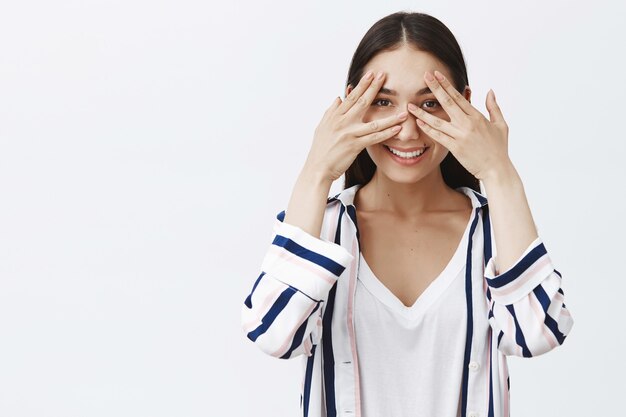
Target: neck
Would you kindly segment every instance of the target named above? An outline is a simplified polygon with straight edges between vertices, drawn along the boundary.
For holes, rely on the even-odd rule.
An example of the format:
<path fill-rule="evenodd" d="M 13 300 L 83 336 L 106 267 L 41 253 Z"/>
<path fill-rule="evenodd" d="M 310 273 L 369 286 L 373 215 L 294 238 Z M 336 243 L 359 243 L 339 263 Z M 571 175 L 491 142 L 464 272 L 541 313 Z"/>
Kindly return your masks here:
<path fill-rule="evenodd" d="M 435 169 L 427 176 L 414 183 L 397 183 L 376 170 L 371 180 L 359 190 L 355 199 L 355 204 L 359 209 L 367 211 L 380 211 L 389 212 L 400 217 L 410 217 L 424 213 L 449 209 L 451 203 L 457 192 L 450 188 L 443 179 L 440 169 Z"/>

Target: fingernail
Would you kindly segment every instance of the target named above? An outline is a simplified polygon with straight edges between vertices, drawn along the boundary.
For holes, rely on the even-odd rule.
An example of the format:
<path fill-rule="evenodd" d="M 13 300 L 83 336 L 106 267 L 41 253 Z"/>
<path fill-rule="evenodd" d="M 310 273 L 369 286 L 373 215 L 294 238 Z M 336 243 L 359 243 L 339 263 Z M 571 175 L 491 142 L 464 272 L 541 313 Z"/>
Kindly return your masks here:
<path fill-rule="evenodd" d="M 367 80 L 371 79 L 373 74 L 372 75 L 372 71 L 368 71 L 365 75 L 364 79 L 365 78 Z"/>
<path fill-rule="evenodd" d="M 406 111 L 405 113 L 404 111 L 400 113 L 397 116 L 398 119 L 402 119 L 406 117 L 408 115 Z"/>
<path fill-rule="evenodd" d="M 434 79 L 432 75 L 431 76 L 430 72 L 426 72 L 425 74 L 425 78 L 429 81 L 433 81 Z"/>
<path fill-rule="evenodd" d="M 418 110 L 417 109 L 417 106 L 413 105 L 415 104 L 409 103 L 408 106 L 409 110 L 414 111 Z"/>
<path fill-rule="evenodd" d="M 440 81 L 441 81 L 445 80 L 445 76 L 438 71 L 436 69 L 434 73 L 436 78 Z"/>
<path fill-rule="evenodd" d="M 377 77 L 378 80 L 381 80 L 383 77 L 383 72 L 381 71 L 379 71 Z"/>

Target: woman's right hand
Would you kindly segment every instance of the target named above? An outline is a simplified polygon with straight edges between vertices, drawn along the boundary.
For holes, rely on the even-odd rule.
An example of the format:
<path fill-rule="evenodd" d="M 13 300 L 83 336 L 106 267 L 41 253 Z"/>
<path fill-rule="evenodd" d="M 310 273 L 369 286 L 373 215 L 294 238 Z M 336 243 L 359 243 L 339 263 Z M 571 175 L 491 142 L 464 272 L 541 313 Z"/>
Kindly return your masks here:
<path fill-rule="evenodd" d="M 371 121 L 366 123 L 362 121 L 365 114 L 384 82 L 385 74 L 380 72 L 380 77 L 369 74 L 363 76 L 356 87 L 348 95 L 343 102 L 338 96 L 326 111 L 315 131 L 313 141 L 305 165 L 305 169 L 322 176 L 322 178 L 332 182 L 342 176 L 362 150 L 369 146 L 386 140 L 397 134 L 401 129 L 400 123 L 404 121 L 408 115 L 406 111 L 386 118 Z"/>

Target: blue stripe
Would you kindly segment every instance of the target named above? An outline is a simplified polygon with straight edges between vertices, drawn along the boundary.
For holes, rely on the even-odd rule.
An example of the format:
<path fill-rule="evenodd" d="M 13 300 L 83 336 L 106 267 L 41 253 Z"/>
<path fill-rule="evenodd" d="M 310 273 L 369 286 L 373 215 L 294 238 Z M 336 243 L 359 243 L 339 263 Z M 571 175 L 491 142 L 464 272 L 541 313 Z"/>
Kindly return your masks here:
<path fill-rule="evenodd" d="M 339 244 L 340 244 L 341 238 L 341 220 L 345 211 L 345 207 L 341 204 L 339 216 L 338 217 L 339 221 L 338 221 L 336 230 L 335 234 L 334 243 Z"/>
<path fill-rule="evenodd" d="M 516 331 L 516 342 L 522 349 L 523 357 L 533 357 L 526 343 L 525 338 L 522 331 L 516 316 L 515 311 L 513 305 L 506 305 L 506 307 L 509 311 L 514 320 L 515 327 Z"/>
<path fill-rule="evenodd" d="M 305 259 L 322 267 L 332 273 L 337 277 L 341 275 L 346 268 L 331 259 L 303 247 L 290 239 L 280 235 L 276 235 L 272 244 L 283 248 L 301 258 Z"/>
<path fill-rule="evenodd" d="M 466 417 L 467 410 L 468 384 L 469 373 L 468 372 L 468 368 L 470 360 L 471 348 L 473 333 L 473 319 L 472 284 L 471 280 L 472 264 L 472 249 L 473 237 L 478 221 L 478 212 L 481 208 L 476 208 L 475 212 L 475 216 L 470 229 L 468 242 L 466 268 L 466 275 L 465 286 L 467 313 L 467 327 L 465 347 L 463 372 L 462 391 L 462 417 Z"/>
<path fill-rule="evenodd" d="M 257 279 L 256 280 L 251 291 L 251 292 L 245 300 L 244 304 L 250 309 L 252 308 L 252 304 L 251 299 L 254 292 L 257 286 L 261 279 L 265 274 L 265 272 L 261 272 L 261 273 Z"/>
<path fill-rule="evenodd" d="M 491 236 L 490 225 L 489 210 L 488 206 L 484 206 L 483 211 L 482 217 L 483 225 L 483 231 L 484 253 L 484 261 L 485 267 L 492 256 L 492 251 Z"/>
<path fill-rule="evenodd" d="M 336 282 L 329 292 L 328 301 L 327 301 L 323 317 L 322 348 L 323 355 L 324 391 L 326 413 L 327 417 L 336 417 L 335 388 L 334 360 L 332 334 L 332 319 L 334 308 L 334 302 L 337 286 Z M 334 242 L 341 245 L 341 226 L 346 209 L 343 203 L 340 208 Z"/>
<path fill-rule="evenodd" d="M 332 318 L 334 307 L 334 302 L 337 285 L 335 282 L 329 293 L 328 301 L 323 318 L 322 344 L 323 356 L 324 388 L 326 403 L 326 415 L 329 417 L 336 417 L 335 390 L 335 381 L 334 366 L 335 364 L 333 351 L 332 330 Z"/>
<path fill-rule="evenodd" d="M 566 337 L 558 328 L 558 324 L 550 315 L 546 314 L 545 323 L 546 325 L 551 331 L 555 336 L 559 344 L 563 344 L 564 341 Z"/>
<path fill-rule="evenodd" d="M 354 224 L 356 229 L 356 233 L 357 241 L 359 244 L 359 248 L 360 246 L 360 235 L 357 222 L 356 209 L 353 205 L 349 205 L 347 208 L 347 212 L 349 216 L 352 220 Z"/>
<path fill-rule="evenodd" d="M 309 408 L 311 389 L 312 375 L 315 356 L 316 350 L 317 345 L 312 345 L 312 355 L 307 359 L 307 363 L 305 372 L 304 389 L 302 400 L 303 412 L 303 417 L 308 417 L 309 412 Z"/>
<path fill-rule="evenodd" d="M 541 285 L 532 290 L 540 303 L 545 314 L 545 318 L 544 323 L 552 332 L 559 343 L 562 344 L 566 337 L 558 328 L 558 324 L 552 317 L 548 315 L 547 311 L 550 304 L 550 300 L 547 294 Z M 516 328 L 516 343 L 521 346 L 523 350 L 523 357 L 531 357 L 532 355 L 528 348 L 524 337 L 518 322 L 512 305 L 506 305 L 507 308 L 511 314 L 513 316 Z M 500 341 L 503 336 L 503 332 L 501 330 L 498 339 L 498 346 L 500 345 Z"/>
<path fill-rule="evenodd" d="M 484 268 L 492 257 L 492 244 L 491 239 L 490 228 L 489 209 L 487 205 L 485 205 L 482 210 L 483 232 L 484 256 Z M 486 294 L 488 302 L 491 302 L 492 299 L 489 286 L 487 288 Z M 489 317 L 494 316 L 490 308 L 489 314 L 490 313 Z"/>
<path fill-rule="evenodd" d="M 488 417 L 494 417 L 494 410 L 493 387 L 493 363 L 492 359 L 493 353 L 493 333 L 491 329 L 489 331 L 489 337 L 491 340 L 491 350 L 489 353 L 490 370 L 489 379 L 489 400 Z"/>
<path fill-rule="evenodd" d="M 283 222 L 284 220 L 285 214 L 285 210 L 284 210 L 280 212 L 279 212 L 276 217 L 279 221 Z"/>
<path fill-rule="evenodd" d="M 542 307 L 543 311 L 543 312 L 547 314 L 547 311 L 551 302 L 549 297 L 543 288 L 541 284 L 539 284 L 533 291 L 537 299 L 540 303 Z"/>
<path fill-rule="evenodd" d="M 322 302 L 318 302 L 315 307 L 309 315 L 300 326 L 298 330 L 297 330 L 295 334 L 291 345 L 287 352 L 279 358 L 284 359 L 289 359 L 293 351 L 299 346 L 303 343 L 305 331 L 308 324 L 309 319 L 317 310 Z"/>
<path fill-rule="evenodd" d="M 247 337 L 254 342 L 260 336 L 265 333 L 274 321 L 278 315 L 284 308 L 287 304 L 291 298 L 297 291 L 291 287 L 285 289 L 274 303 L 270 309 L 265 315 L 262 319 L 262 323 L 255 329 L 251 331 L 247 334 Z"/>
<path fill-rule="evenodd" d="M 539 285 L 533 290 L 535 295 L 541 304 L 545 314 L 545 318 L 544 323 L 549 328 L 556 338 L 560 345 L 562 344 L 566 336 L 558 330 L 558 324 L 548 313 L 548 309 L 551 302 L 549 297 L 541 285 Z"/>
<path fill-rule="evenodd" d="M 544 244 L 541 243 L 524 256 L 521 260 L 508 271 L 495 278 L 487 278 L 489 286 L 496 288 L 502 287 L 513 281 L 531 266 L 539 259 L 547 253 Z"/>

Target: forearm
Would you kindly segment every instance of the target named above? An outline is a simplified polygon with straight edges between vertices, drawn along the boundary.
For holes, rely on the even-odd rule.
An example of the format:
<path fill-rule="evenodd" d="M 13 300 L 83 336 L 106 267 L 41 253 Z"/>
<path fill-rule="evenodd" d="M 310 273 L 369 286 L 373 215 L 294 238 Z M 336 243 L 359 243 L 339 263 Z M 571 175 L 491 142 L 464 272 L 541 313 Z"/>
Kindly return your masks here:
<path fill-rule="evenodd" d="M 522 181 L 513 164 L 509 162 L 498 169 L 493 171 L 490 175 L 482 179 L 487 195 L 490 217 L 496 245 L 497 262 L 496 266 L 499 273 L 508 270 L 518 260 L 530 243 L 537 238 L 538 234 L 525 193 Z"/>
<path fill-rule="evenodd" d="M 298 227 L 310 234 L 318 238 L 320 237 L 323 218 L 327 202 L 328 196 L 332 182 L 304 168 L 297 179 L 289 202 L 285 214 L 284 222 Z"/>

